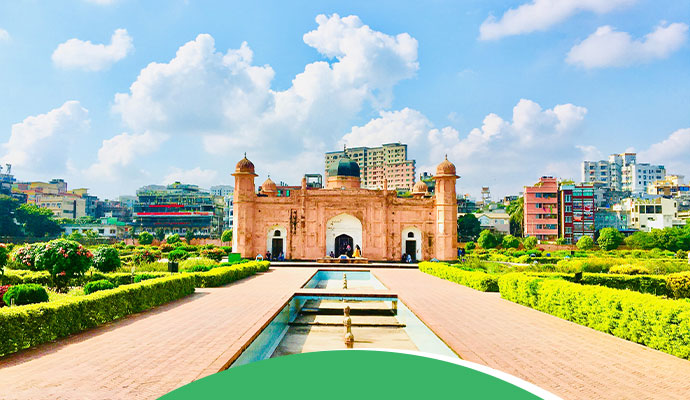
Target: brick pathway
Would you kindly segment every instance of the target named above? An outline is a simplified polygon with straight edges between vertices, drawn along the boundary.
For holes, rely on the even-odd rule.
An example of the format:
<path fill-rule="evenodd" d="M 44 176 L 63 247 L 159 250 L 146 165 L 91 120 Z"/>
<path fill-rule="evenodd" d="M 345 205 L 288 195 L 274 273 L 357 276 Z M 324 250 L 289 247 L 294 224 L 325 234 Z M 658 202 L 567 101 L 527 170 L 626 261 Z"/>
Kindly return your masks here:
<path fill-rule="evenodd" d="M 238 351 L 315 271 L 307 268 L 281 268 L 257 275 L 221 288 L 199 289 L 192 296 L 71 337 L 5 358 L 0 361 L 0 399 L 153 399 L 198 378 L 218 371 L 231 355 Z"/>
<path fill-rule="evenodd" d="M 619 338 L 590 329 L 502 299 L 495 293 L 484 293 L 413 270 L 377 270 L 373 272 L 381 282 L 397 294 L 411 310 L 464 359 L 486 365 L 524 379 L 567 399 L 690 399 L 690 362 Z"/>

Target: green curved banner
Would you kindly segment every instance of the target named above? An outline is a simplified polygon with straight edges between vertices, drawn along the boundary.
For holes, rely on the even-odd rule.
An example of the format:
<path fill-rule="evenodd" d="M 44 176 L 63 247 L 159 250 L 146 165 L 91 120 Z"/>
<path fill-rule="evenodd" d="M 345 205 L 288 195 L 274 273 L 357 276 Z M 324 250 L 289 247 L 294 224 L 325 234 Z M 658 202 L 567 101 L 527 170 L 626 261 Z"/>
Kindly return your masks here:
<path fill-rule="evenodd" d="M 479 365 L 463 361 L 453 362 L 412 354 L 397 352 L 357 350 L 343 350 L 305 353 L 280 357 L 252 363 L 217 373 L 189 384 L 163 396 L 161 400 L 221 399 L 231 398 L 242 399 L 342 398 L 411 399 L 459 398 L 466 399 L 523 399 L 558 398 L 553 395 L 519 379 Z M 499 375 L 502 379 L 491 374 Z"/>

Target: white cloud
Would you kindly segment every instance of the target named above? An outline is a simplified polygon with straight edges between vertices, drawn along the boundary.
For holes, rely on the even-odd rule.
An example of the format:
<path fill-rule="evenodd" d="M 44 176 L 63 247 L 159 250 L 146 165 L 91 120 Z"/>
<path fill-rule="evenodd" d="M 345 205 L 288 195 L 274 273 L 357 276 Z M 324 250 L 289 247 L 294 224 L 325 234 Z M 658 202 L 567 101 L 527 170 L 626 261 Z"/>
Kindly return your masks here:
<path fill-rule="evenodd" d="M 194 184 L 207 189 L 214 185 L 218 184 L 218 171 L 209 169 L 203 169 L 199 167 L 187 170 L 185 170 L 175 167 L 173 167 L 169 173 L 164 177 L 162 183 L 164 184 L 168 184 L 176 182 Z"/>
<path fill-rule="evenodd" d="M 690 128 L 686 128 L 677 130 L 670 134 L 667 138 L 660 142 L 653 144 L 647 149 L 638 153 L 638 160 L 653 163 L 665 165 L 668 173 L 682 174 L 686 175 L 690 174 L 690 140 Z"/>
<path fill-rule="evenodd" d="M 373 119 L 365 125 L 361 127 L 354 126 L 351 131 L 343 137 L 339 143 L 339 147 L 345 144 L 351 147 L 364 146 L 378 146 L 383 143 L 400 142 L 413 146 L 418 144 L 431 127 L 431 123 L 423 114 L 416 110 L 405 108 L 399 111 L 381 111 L 379 118 Z"/>
<path fill-rule="evenodd" d="M 107 45 L 101 44 L 94 44 L 89 41 L 84 41 L 74 38 L 58 45 L 52 55 L 52 59 L 55 65 L 61 68 L 70 69 L 80 69 L 90 71 L 97 71 L 105 69 L 109 67 L 116 62 L 124 58 L 134 49 L 131 38 L 125 29 L 117 29 L 111 37 L 111 43 Z"/>
<path fill-rule="evenodd" d="M 94 179 L 109 181 L 116 181 L 124 177 L 128 177 L 140 174 L 142 170 L 133 165 L 135 161 L 146 155 L 154 152 L 168 139 L 167 135 L 158 133 L 146 132 L 142 134 L 135 134 L 123 133 L 115 136 L 109 139 L 103 140 L 102 145 L 97 154 L 98 161 L 85 171 L 86 175 Z"/>
<path fill-rule="evenodd" d="M 507 36 L 516 35 L 538 31 L 544 31 L 565 20 L 577 13 L 586 11 L 601 14 L 607 13 L 615 9 L 627 6 L 635 2 L 635 0 L 533 0 L 532 2 L 523 4 L 516 8 L 508 9 L 498 21 L 494 16 L 489 16 L 482 24 L 480 28 L 480 40 L 495 40 Z"/>
<path fill-rule="evenodd" d="M 665 58 L 680 48 L 687 40 L 688 25 L 681 23 L 674 23 L 669 25 L 661 24 L 652 32 L 646 35 L 643 39 L 635 40 L 626 32 L 617 31 L 610 26 L 599 27 L 596 31 L 580 43 L 571 48 L 566 59 L 568 63 L 581 66 L 585 68 L 620 67 Z"/>
<path fill-rule="evenodd" d="M 5 41 L 9 41 L 10 39 L 10 34 L 4 29 L 0 28 L 0 42 Z"/>
<path fill-rule="evenodd" d="M 1 146 L 5 151 L 1 158 L 3 163 L 9 163 L 28 172 L 38 173 L 61 172 L 66 170 L 69 160 L 69 156 L 78 144 L 79 137 L 88 130 L 90 122 L 88 118 L 88 111 L 77 101 L 67 101 L 60 107 L 43 114 L 28 117 L 21 122 L 12 125 L 10 139 Z"/>

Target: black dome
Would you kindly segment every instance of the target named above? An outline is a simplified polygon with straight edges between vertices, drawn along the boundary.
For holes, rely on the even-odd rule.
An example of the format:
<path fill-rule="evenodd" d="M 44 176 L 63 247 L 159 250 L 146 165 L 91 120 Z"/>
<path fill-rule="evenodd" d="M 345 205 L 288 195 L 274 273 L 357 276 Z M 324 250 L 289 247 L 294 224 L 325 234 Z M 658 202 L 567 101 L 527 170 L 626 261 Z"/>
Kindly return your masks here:
<path fill-rule="evenodd" d="M 334 165 L 329 168 L 328 173 L 329 176 L 339 176 L 360 177 L 360 169 L 357 163 L 346 156 L 339 160 L 337 164 Z"/>

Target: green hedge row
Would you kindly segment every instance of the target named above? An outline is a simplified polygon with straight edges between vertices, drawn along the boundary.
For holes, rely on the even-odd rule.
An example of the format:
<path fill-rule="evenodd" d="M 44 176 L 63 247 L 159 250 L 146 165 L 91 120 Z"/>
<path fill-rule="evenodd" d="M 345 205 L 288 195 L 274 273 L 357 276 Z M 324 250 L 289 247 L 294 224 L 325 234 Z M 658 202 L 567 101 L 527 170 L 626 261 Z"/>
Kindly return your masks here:
<path fill-rule="evenodd" d="M 54 286 L 52 277 L 48 271 L 6 270 L 4 275 L 0 275 L 0 285 L 13 285 L 33 283 L 51 287 Z M 132 278 L 130 273 L 102 273 L 98 272 L 90 273 L 88 272 L 82 276 L 71 279 L 68 286 L 83 286 L 85 283 L 106 279 L 117 286 L 132 283 Z M 169 273 L 163 272 L 150 272 L 161 277 L 169 275 Z"/>
<path fill-rule="evenodd" d="M 468 271 L 457 268 L 441 262 L 421 262 L 419 265 L 419 270 L 425 273 L 469 287 L 484 292 L 498 292 L 498 276 L 477 271 Z"/>
<path fill-rule="evenodd" d="M 559 279 L 546 279 L 518 273 L 502 275 L 499 281 L 500 293 L 503 298 L 570 321 L 686 359 L 690 358 L 690 303 L 683 300 L 668 300 L 649 294 L 639 293 L 589 285 L 579 285 Z"/>
<path fill-rule="evenodd" d="M 90 295 L 70 297 L 60 301 L 15 307 L 4 307 L 0 309 L 0 335 L 3 339 L 0 343 L 0 356 L 63 337 L 139 312 L 143 311 L 186 296 L 194 292 L 194 277 L 182 274 L 170 277 L 148 280 L 137 284 L 123 285 L 115 289 L 96 292 Z"/>
<path fill-rule="evenodd" d="M 195 280 L 195 286 L 200 288 L 221 286 L 252 275 L 258 272 L 263 272 L 268 270 L 270 265 L 270 261 L 254 261 L 225 267 L 218 267 L 206 272 L 199 272 L 189 273 Z"/>
<path fill-rule="evenodd" d="M 579 283 L 585 285 L 595 285 L 618 289 L 625 289 L 643 293 L 648 293 L 660 296 L 672 296 L 667 287 L 667 276 L 649 275 L 630 275 L 614 274 L 592 273 L 583 273 Z M 546 273 L 526 272 L 525 274 L 533 277 L 560 278 L 574 283 L 574 274 L 558 273 Z"/>

